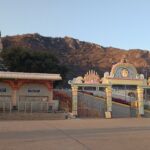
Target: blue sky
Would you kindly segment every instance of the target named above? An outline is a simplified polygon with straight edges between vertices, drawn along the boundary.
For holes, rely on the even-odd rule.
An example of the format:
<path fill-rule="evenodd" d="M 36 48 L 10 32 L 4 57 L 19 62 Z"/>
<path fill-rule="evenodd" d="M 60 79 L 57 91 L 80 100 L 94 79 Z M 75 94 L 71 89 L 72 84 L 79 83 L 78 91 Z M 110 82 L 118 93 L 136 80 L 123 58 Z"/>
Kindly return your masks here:
<path fill-rule="evenodd" d="M 93 42 L 105 46 L 111 46 L 126 49 L 138 48 L 141 49 L 150 50 L 150 0 L 0 0 L 0 29 L 2 32 L 2 36 L 8 35 L 12 35 L 30 33 L 38 33 L 44 36 L 58 37 L 62 37 L 67 36 L 73 37 L 83 41 Z"/>

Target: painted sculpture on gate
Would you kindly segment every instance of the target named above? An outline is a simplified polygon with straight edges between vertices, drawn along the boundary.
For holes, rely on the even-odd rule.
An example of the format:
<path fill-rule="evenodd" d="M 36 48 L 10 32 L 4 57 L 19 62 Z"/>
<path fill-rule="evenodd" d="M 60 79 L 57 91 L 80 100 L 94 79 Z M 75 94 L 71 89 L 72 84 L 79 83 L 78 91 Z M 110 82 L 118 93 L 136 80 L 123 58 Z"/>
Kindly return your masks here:
<path fill-rule="evenodd" d="M 101 81 L 99 76 L 96 71 L 92 70 L 88 71 L 84 76 L 85 77 L 80 76 L 73 79 L 74 80 L 69 80 L 68 84 L 69 83 L 70 84 L 74 83 L 72 84 L 78 84 L 82 83 L 89 84 L 99 84 Z"/>
<path fill-rule="evenodd" d="M 144 79 L 144 75 L 142 74 L 138 74 L 136 69 L 132 64 L 128 63 L 126 59 L 124 57 L 120 62 L 112 66 L 112 68 L 110 74 L 108 72 L 104 73 L 104 78 L 116 78 L 120 79 L 118 78 L 127 79 Z"/>
<path fill-rule="evenodd" d="M 147 80 L 145 79 L 143 74 L 138 74 L 136 69 L 132 64 L 128 63 L 128 62 L 124 57 L 121 61 L 113 65 L 111 70 L 110 73 L 105 71 L 104 76 L 102 79 L 102 84 L 109 84 L 113 86 L 113 93 L 117 93 L 116 92 L 120 94 L 125 95 L 125 99 L 126 99 L 126 95 L 129 96 L 130 94 L 131 93 L 135 95 L 137 91 L 136 90 L 137 86 L 147 86 Z M 131 100 L 130 97 L 129 99 Z M 136 97 L 135 98 L 136 100 Z"/>
<path fill-rule="evenodd" d="M 88 72 L 87 72 L 84 77 L 84 83 L 91 84 L 95 84 L 100 83 L 100 78 L 98 74 L 96 74 L 98 73 L 92 70 Z"/>

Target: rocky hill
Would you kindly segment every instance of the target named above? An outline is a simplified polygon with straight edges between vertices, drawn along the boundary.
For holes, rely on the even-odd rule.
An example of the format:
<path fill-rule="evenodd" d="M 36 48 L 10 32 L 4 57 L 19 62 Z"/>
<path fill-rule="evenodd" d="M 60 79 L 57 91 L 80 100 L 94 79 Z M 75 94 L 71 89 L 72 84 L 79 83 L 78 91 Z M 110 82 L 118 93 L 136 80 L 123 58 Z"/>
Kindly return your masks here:
<path fill-rule="evenodd" d="M 127 56 L 129 62 L 135 65 L 140 72 L 143 72 L 143 68 L 150 68 L 150 52 L 138 49 L 136 49 L 126 50 L 117 48 L 109 47 L 104 47 L 97 44 L 86 42 L 81 41 L 69 37 L 59 38 L 45 37 L 38 34 L 23 34 L 25 35 L 7 36 L 2 38 L 3 45 L 4 49 L 14 47 L 22 47 L 27 48 L 34 51 L 49 51 L 53 54 L 59 59 L 61 63 L 67 65 L 70 71 L 68 77 L 69 78 L 76 77 L 74 76 L 82 75 L 87 71 L 90 69 L 94 69 L 102 76 L 105 71 L 110 71 L 112 64 L 116 63 L 116 62 L 120 61 L 121 58 L 126 55 L 126 58 Z"/>

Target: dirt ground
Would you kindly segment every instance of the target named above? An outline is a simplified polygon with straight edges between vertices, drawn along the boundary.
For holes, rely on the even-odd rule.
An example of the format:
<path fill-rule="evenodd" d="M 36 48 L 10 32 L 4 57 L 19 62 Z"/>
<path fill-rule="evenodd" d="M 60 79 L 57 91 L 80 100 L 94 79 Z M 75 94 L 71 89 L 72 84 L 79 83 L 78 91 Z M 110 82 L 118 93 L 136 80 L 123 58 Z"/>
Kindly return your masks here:
<path fill-rule="evenodd" d="M 85 119 L 63 120 L 36 121 L 0 121 L 0 150 L 150 150 L 150 119 L 144 118 L 130 119 L 132 118 L 126 119 Z"/>

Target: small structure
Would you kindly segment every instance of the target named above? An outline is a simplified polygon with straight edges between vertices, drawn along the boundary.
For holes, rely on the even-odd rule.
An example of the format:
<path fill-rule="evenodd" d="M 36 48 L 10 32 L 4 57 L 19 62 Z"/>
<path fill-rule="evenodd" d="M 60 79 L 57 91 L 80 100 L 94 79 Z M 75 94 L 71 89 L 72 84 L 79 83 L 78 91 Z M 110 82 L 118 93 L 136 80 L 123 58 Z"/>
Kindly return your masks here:
<path fill-rule="evenodd" d="M 105 72 L 103 78 L 100 79 L 99 75 L 94 71 L 90 71 L 83 77 L 85 78 L 79 77 L 82 78 L 82 82 L 78 83 L 74 81 L 76 81 L 76 78 L 75 78 L 71 81 L 69 81 L 69 84 L 71 84 L 72 92 L 72 113 L 76 116 L 78 115 L 77 108 L 78 101 L 77 97 L 78 87 L 94 87 L 98 88 L 102 87 L 105 88 L 106 98 L 106 112 L 108 112 L 112 113 L 112 87 L 115 85 L 131 85 L 136 87 L 137 91 L 138 110 L 139 115 L 144 115 L 144 102 L 143 98 L 144 88 L 150 88 L 149 84 L 148 86 L 147 84 L 147 80 L 145 79 L 143 74 L 138 74 L 136 69 L 132 64 L 128 63 L 126 59 L 124 57 L 120 62 L 112 66 L 111 72 Z"/>
<path fill-rule="evenodd" d="M 55 74 L 37 73 L 30 73 L 12 72 L 6 72 L 0 71 L 0 102 L 6 102 L 6 101 L 11 103 L 13 108 L 17 109 L 19 102 L 34 101 L 43 101 L 47 102 L 49 106 L 53 104 L 54 103 L 53 98 L 53 82 L 57 80 L 61 80 L 62 79 L 60 75 L 59 74 Z"/>

